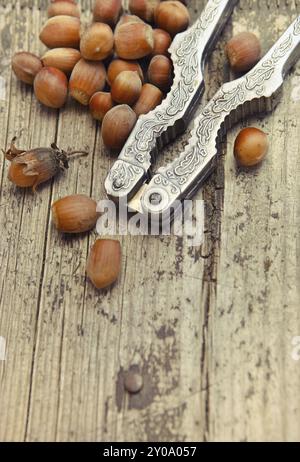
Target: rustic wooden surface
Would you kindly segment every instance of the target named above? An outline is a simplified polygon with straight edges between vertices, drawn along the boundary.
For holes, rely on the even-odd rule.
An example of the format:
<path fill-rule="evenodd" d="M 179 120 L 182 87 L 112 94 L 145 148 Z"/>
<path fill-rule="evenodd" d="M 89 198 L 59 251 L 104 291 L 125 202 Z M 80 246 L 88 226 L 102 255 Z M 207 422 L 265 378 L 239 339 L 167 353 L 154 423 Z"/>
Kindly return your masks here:
<path fill-rule="evenodd" d="M 48 145 L 55 140 L 62 148 L 89 148 L 89 157 L 72 162 L 68 174 L 41 188 L 37 195 L 16 189 L 7 179 L 7 161 L 1 163 L 0 217 L 1 223 L 0 261 L 1 273 L 0 335 L 7 341 L 7 359 L 0 362 L 0 441 L 300 441 L 300 363 L 292 359 L 292 338 L 300 335 L 300 201 L 299 121 L 300 111 L 300 62 L 286 81 L 281 103 L 273 114 L 244 121 L 230 132 L 219 159 L 217 171 L 196 198 L 204 198 L 206 205 L 205 244 L 200 248 L 189 248 L 184 240 L 178 238 L 124 237 L 122 278 L 112 290 L 97 292 L 85 278 L 85 263 L 88 250 L 96 235 L 68 238 L 59 235 L 51 224 L 50 205 L 56 198 L 72 193 L 86 193 L 97 199 L 103 198 L 103 181 L 113 159 L 101 149 L 100 132 L 86 110 L 71 101 L 60 113 L 40 107 L 29 88 L 17 82 L 10 69 L 10 57 L 15 51 L 25 49 L 39 53 L 44 51 L 37 38 L 45 16 L 46 1 L 30 0 L 5 1 L 0 0 L 0 74 L 7 87 L 0 92 L 0 146 L 5 147 L 12 137 L 23 129 L 19 144 L 26 148 Z M 210 97 L 222 82 L 230 78 L 224 54 L 224 42 L 234 32 L 249 29 L 260 35 L 265 52 L 300 11 L 299 0 L 241 0 L 210 59 L 206 76 L 208 90 L 205 98 Z M 270 155 L 260 168 L 250 172 L 236 169 L 232 154 L 233 141 L 240 127 L 249 124 L 263 128 L 270 136 Z M 144 389 L 132 398 L 123 391 L 124 370 L 139 369 L 144 377 Z M 166 150 L 165 158 L 172 159 L 179 151 L 187 135 Z M 202 10 L 205 0 L 192 0 L 189 7 L 193 18 Z M 85 22 L 89 20 L 91 1 L 82 1 Z"/>

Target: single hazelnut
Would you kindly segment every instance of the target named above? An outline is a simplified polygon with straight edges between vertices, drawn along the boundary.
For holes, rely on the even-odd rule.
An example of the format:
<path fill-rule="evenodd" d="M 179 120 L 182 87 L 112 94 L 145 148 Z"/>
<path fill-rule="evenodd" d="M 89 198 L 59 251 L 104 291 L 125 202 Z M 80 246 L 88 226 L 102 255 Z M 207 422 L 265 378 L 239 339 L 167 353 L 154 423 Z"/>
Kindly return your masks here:
<path fill-rule="evenodd" d="M 154 18 L 154 12 L 156 8 L 159 4 L 161 0 L 129 0 L 129 9 L 131 13 L 139 17 L 145 21 L 150 23 L 153 22 Z"/>
<path fill-rule="evenodd" d="M 144 23 L 134 23 L 131 22 L 120 25 L 115 31 L 115 50 L 118 57 L 125 59 L 132 60 L 139 59 L 144 57 L 150 54 L 153 50 L 154 45 L 153 32 L 151 26 Z"/>
<path fill-rule="evenodd" d="M 109 111 L 105 114 L 102 124 L 102 136 L 104 144 L 107 148 L 117 150 L 122 149 L 136 122 L 137 117 L 134 111 L 127 105 L 119 105 L 114 107 Z"/>
<path fill-rule="evenodd" d="M 110 93 L 106 92 L 96 92 L 91 98 L 89 104 L 90 111 L 92 115 L 93 118 L 97 120 L 102 121 L 105 115 L 113 106 L 113 101 Z"/>
<path fill-rule="evenodd" d="M 81 233 L 86 232 L 95 227 L 99 214 L 96 210 L 97 204 L 94 200 L 87 196 L 79 194 L 74 194 L 60 199 L 53 203 L 52 208 L 52 215 L 54 224 L 59 231 L 66 233 Z"/>
<path fill-rule="evenodd" d="M 87 267 L 86 269 L 87 275 L 96 288 L 103 289 L 110 286 L 118 279 L 121 268 L 121 246 L 119 241 L 107 239 L 98 239 L 91 248 L 87 263 Z"/>
<path fill-rule="evenodd" d="M 155 29 L 153 30 L 154 42 L 154 48 L 152 52 L 152 56 L 159 55 L 164 55 L 168 56 L 169 55 L 168 51 L 172 42 L 172 39 L 169 33 L 161 29 Z"/>
<path fill-rule="evenodd" d="M 257 64 L 260 59 L 261 55 L 261 46 L 259 41 L 256 35 L 252 33 L 248 32 L 242 32 L 231 39 L 227 44 L 226 48 L 227 54 L 231 67 L 233 71 L 239 73 L 246 72 L 250 70 Z"/>
<path fill-rule="evenodd" d="M 78 61 L 73 70 L 70 79 L 69 84 L 69 88 L 71 96 L 79 102 L 84 105 L 88 105 L 91 97 L 94 93 L 98 91 L 102 91 L 105 85 L 106 77 L 106 71 L 104 66 L 102 62 L 97 62 L 87 61 L 82 58 Z"/>
<path fill-rule="evenodd" d="M 151 84 L 147 83 L 143 85 L 142 90 L 140 96 L 138 100 L 134 105 L 133 109 L 138 116 L 148 113 L 157 107 L 162 101 L 164 96 L 160 89 Z"/>
<path fill-rule="evenodd" d="M 123 71 L 115 78 L 112 84 L 111 88 L 111 92 L 112 98 L 116 103 L 132 105 L 136 102 L 140 95 L 142 88 L 142 83 L 140 78 L 137 72 L 133 71 Z"/>
<path fill-rule="evenodd" d="M 79 50 L 71 48 L 54 48 L 46 52 L 42 58 L 42 62 L 45 66 L 49 66 L 54 67 L 62 71 L 68 76 L 72 71 L 77 62 L 81 59 L 81 55 Z"/>
<path fill-rule="evenodd" d="M 35 77 L 41 69 L 42 69 L 43 65 L 39 57 L 31 53 L 27 52 L 18 52 L 13 56 L 12 61 L 12 68 L 14 72 L 18 79 L 27 84 L 32 85 Z"/>
<path fill-rule="evenodd" d="M 80 36 L 80 20 L 75 17 L 62 15 L 60 16 L 55 16 L 49 19 L 44 26 L 40 34 L 40 40 L 49 48 L 68 47 L 75 48 L 79 48 Z"/>
<path fill-rule="evenodd" d="M 122 9 L 122 0 L 96 0 L 94 4 L 93 15 L 94 21 L 99 22 L 105 23 L 113 27 L 114 27 L 118 20 L 120 16 Z"/>
<path fill-rule="evenodd" d="M 168 92 L 172 83 L 173 77 L 173 68 L 172 61 L 167 57 L 162 55 L 158 55 L 153 57 L 149 65 L 148 74 L 149 82 L 156 86 L 166 93 Z"/>
<path fill-rule="evenodd" d="M 128 71 L 128 70 L 137 72 L 142 82 L 144 81 L 144 76 L 141 67 L 137 61 L 128 61 L 120 59 L 117 58 L 112 61 L 111 62 L 108 67 L 107 72 L 107 80 L 109 85 L 111 86 L 116 77 L 122 72 L 124 71 Z"/>
<path fill-rule="evenodd" d="M 49 7 L 48 8 L 48 18 L 60 15 L 65 15 L 69 16 L 80 17 L 80 12 L 79 8 L 75 3 L 67 1 L 60 1 L 52 3 L 51 3 Z"/>
<path fill-rule="evenodd" d="M 269 145 L 267 135 L 262 131 L 256 128 L 250 127 L 242 130 L 237 137 L 235 142 L 234 149 L 234 154 L 237 161 L 239 165 L 246 167 L 250 167 L 254 166 L 258 164 L 263 160 L 267 153 Z"/>
<path fill-rule="evenodd" d="M 114 36 L 112 30 L 109 25 L 102 23 L 97 22 L 88 27 L 88 28 L 83 34 L 81 38 L 80 45 L 80 49 L 82 57 L 88 60 L 96 61 L 103 60 L 112 54 L 114 43 Z"/>
<path fill-rule="evenodd" d="M 51 108 L 61 108 L 65 103 L 67 99 L 68 91 L 68 82 L 65 74 L 61 71 L 53 67 L 43 67 L 36 76 L 34 80 L 34 92 L 37 99 L 43 104 Z"/>
<path fill-rule="evenodd" d="M 156 25 L 160 28 L 168 32 L 171 36 L 175 36 L 176 34 L 185 30 L 188 28 L 190 21 L 190 17 L 188 9 L 179 1 L 164 1 L 159 4 L 156 9 L 154 14 L 155 20 Z"/>

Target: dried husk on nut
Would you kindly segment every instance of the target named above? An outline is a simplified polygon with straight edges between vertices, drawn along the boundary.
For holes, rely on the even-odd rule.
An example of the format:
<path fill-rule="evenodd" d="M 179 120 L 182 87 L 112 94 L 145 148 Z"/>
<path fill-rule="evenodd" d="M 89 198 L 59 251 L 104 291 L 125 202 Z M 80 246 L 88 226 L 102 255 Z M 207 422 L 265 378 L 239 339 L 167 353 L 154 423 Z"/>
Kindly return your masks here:
<path fill-rule="evenodd" d="M 32 187 L 35 192 L 38 185 L 47 181 L 56 175 L 61 169 L 60 163 L 55 158 L 53 155 L 53 150 L 45 148 L 38 148 L 21 153 L 17 156 L 11 159 L 11 163 L 8 172 L 8 179 L 19 187 Z M 9 159 L 11 157 L 5 156 Z"/>
<path fill-rule="evenodd" d="M 121 266 L 121 246 L 119 241 L 107 239 L 98 239 L 91 249 L 88 259 L 86 271 L 89 278 L 97 289 L 102 289 L 108 287 L 114 283 L 119 277 Z"/>

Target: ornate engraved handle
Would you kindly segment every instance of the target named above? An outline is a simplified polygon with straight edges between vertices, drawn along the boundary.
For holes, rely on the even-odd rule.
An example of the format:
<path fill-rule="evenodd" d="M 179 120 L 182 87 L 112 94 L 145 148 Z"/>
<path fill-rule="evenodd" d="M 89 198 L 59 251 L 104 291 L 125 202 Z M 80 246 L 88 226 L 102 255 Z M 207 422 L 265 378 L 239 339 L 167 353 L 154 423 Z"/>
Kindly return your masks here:
<path fill-rule="evenodd" d="M 145 190 L 140 203 L 141 207 L 140 211 L 160 216 L 176 207 L 176 201 L 189 198 L 200 186 L 213 169 L 216 155 L 218 142 L 228 129 L 243 116 L 252 113 L 271 110 L 278 101 L 278 97 L 285 75 L 300 56 L 300 15 L 267 54 L 249 73 L 237 80 L 224 84 L 208 104 L 201 112 L 199 116 L 195 121 L 195 126 L 189 143 L 183 153 L 171 164 L 158 170 Z"/>
<path fill-rule="evenodd" d="M 176 36 L 170 48 L 171 57 L 174 65 L 174 82 L 168 95 L 161 105 L 146 115 L 140 116 L 134 129 L 118 158 L 108 175 L 105 185 L 108 196 L 116 200 L 121 198 L 132 197 L 140 187 L 142 183 L 146 181 L 153 157 L 159 149 L 183 132 L 192 117 L 204 90 L 203 68 L 205 59 L 209 53 L 238 0 L 209 0 L 207 5 L 200 17 L 190 29 Z"/>

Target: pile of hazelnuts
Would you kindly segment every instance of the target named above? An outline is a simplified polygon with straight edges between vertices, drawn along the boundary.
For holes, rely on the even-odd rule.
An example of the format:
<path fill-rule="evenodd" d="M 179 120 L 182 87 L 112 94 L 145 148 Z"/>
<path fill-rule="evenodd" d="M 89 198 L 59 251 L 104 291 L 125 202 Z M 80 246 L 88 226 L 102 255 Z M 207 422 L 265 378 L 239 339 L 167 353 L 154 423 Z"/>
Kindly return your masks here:
<path fill-rule="evenodd" d="M 19 52 L 13 56 L 12 67 L 17 77 L 22 81 L 33 86 L 36 98 L 43 104 L 51 108 L 60 108 L 66 104 L 68 94 L 83 105 L 88 106 L 93 117 L 102 122 L 102 135 L 104 143 L 108 148 L 118 150 L 122 148 L 140 115 L 148 113 L 160 104 L 170 89 L 173 78 L 173 67 L 168 51 L 174 36 L 188 28 L 190 21 L 189 13 L 183 2 L 177 1 L 143 0 L 129 0 L 129 14 L 123 14 L 122 0 L 95 0 L 93 11 L 93 23 L 83 29 L 80 20 L 80 10 L 75 0 L 52 0 L 48 10 L 48 19 L 41 31 L 39 40 L 50 49 L 40 58 L 29 52 Z"/>

